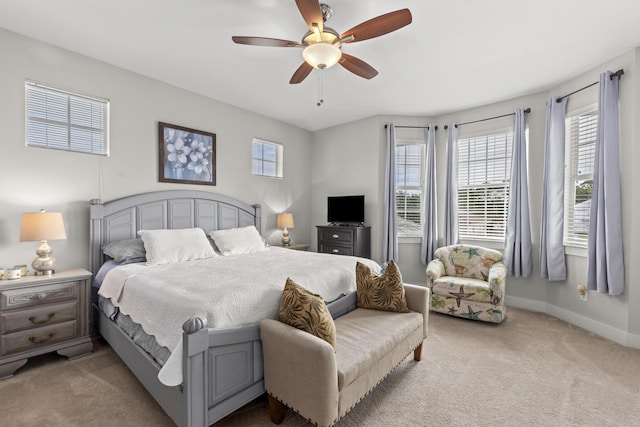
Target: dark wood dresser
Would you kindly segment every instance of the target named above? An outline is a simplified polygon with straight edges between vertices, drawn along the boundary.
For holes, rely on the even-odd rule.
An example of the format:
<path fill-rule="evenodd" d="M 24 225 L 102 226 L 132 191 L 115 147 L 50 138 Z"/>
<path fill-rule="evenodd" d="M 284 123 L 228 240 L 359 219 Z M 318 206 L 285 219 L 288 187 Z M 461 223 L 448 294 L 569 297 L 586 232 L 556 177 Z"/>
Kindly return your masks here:
<path fill-rule="evenodd" d="M 341 255 L 349 255 L 370 258 L 371 254 L 371 240 L 370 236 L 371 226 L 357 226 L 353 225 L 343 226 L 317 226 L 318 253 L 327 253 Z"/>

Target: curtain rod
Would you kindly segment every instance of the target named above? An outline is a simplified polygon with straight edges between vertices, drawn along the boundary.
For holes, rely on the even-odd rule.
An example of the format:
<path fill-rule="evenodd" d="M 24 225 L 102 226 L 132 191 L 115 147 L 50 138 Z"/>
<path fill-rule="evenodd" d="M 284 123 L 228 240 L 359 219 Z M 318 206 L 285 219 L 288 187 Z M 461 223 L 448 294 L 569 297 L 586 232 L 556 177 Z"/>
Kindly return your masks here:
<path fill-rule="evenodd" d="M 487 118 L 478 120 L 455 124 L 456 128 L 463 125 L 471 124 L 490 120 L 506 117 L 515 115 L 515 113 L 509 113 L 511 114 L 506 114 Z M 529 113 L 531 112 L 531 108 L 526 108 L 523 113 Z M 448 125 L 445 125 L 445 130 L 448 129 Z"/>
<path fill-rule="evenodd" d="M 590 84 L 586 86 L 576 90 L 566 95 L 557 98 L 556 102 L 558 103 L 562 102 L 563 99 L 593 86 L 599 83 L 599 81 Z M 613 80 L 614 76 L 620 78 L 624 73 L 624 71 L 625 70 L 621 69 L 610 75 L 610 79 Z"/>
<path fill-rule="evenodd" d="M 428 129 L 431 127 L 427 126 L 394 126 L 397 128 L 413 128 L 424 129 Z M 389 125 L 385 124 L 384 129 L 388 128 L 388 126 Z M 438 128 L 437 124 L 434 128 L 436 131 Z"/>

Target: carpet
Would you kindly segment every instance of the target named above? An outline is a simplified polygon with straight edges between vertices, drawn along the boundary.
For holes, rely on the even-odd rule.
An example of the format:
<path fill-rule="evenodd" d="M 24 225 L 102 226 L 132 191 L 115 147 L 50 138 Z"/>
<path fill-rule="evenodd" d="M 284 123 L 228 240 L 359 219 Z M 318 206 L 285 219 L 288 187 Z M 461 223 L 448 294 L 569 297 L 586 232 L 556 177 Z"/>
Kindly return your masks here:
<path fill-rule="evenodd" d="M 476 322 L 434 313 L 430 314 L 429 335 L 425 343 L 421 363 L 408 357 L 375 389 L 336 425 L 340 426 L 554 426 L 640 426 L 640 350 L 626 348 L 545 314 L 510 308 L 508 318 L 500 325 Z M 0 382 L 0 426 L 23 427 L 45 424 L 50 427 L 174 426 L 172 422 L 106 344 L 98 338 L 92 355 L 70 361 L 53 353 L 33 358 L 11 378 Z M 260 397 L 218 422 L 214 426 L 270 426 L 266 398 Z M 282 426 L 309 426 L 303 418 L 288 409 Z"/>

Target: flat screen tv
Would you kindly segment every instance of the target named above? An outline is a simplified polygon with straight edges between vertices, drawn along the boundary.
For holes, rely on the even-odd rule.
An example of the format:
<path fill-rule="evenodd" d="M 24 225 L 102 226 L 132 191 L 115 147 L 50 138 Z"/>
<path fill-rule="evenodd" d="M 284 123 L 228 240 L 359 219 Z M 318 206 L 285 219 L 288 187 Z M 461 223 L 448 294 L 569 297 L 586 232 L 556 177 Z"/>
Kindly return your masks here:
<path fill-rule="evenodd" d="M 328 197 L 327 212 L 327 218 L 329 223 L 340 224 L 359 224 L 364 223 L 365 208 L 364 207 L 364 195 L 355 195 L 351 196 L 332 196 Z"/>

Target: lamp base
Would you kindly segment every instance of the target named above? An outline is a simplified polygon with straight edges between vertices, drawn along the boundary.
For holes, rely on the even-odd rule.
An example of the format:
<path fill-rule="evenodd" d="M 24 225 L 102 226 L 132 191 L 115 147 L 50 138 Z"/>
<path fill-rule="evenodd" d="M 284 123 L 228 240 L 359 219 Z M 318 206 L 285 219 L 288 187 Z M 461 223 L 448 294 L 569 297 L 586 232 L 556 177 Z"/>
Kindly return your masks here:
<path fill-rule="evenodd" d="M 38 257 L 35 258 L 31 264 L 34 270 L 34 275 L 51 275 L 55 273 L 56 261 L 52 254 L 53 250 L 48 244 L 46 240 L 42 241 L 40 245 L 36 251 Z"/>
<path fill-rule="evenodd" d="M 289 246 L 291 241 L 287 228 L 284 228 L 283 231 L 282 238 L 281 240 L 282 246 Z"/>

